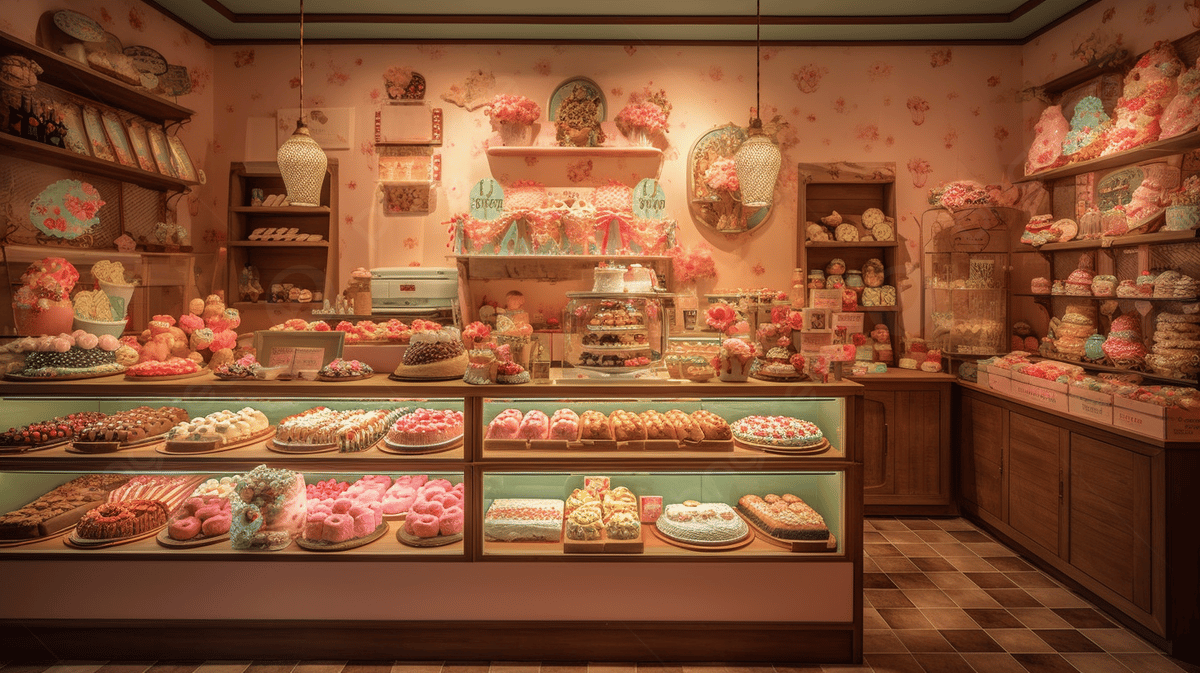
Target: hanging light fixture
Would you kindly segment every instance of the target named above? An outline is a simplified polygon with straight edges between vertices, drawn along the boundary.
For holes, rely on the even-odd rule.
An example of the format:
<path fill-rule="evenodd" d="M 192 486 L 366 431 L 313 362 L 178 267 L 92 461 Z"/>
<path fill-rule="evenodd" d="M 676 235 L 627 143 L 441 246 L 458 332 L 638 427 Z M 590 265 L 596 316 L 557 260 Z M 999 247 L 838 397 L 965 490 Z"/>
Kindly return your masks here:
<path fill-rule="evenodd" d="M 304 63 L 303 49 L 304 19 L 303 0 L 300 0 L 300 113 L 296 129 L 290 138 L 281 145 L 277 153 L 277 162 L 286 188 L 289 204 L 300 206 L 320 206 L 321 190 L 328 162 L 327 157 L 317 142 L 312 138 L 304 121 L 303 99 Z"/>
<path fill-rule="evenodd" d="M 743 206 L 754 208 L 769 207 L 773 200 L 774 191 L 782 160 L 780 149 L 763 130 L 760 114 L 761 96 L 761 0 L 756 0 L 756 105 L 753 116 L 750 120 L 747 140 L 740 146 L 735 155 L 735 165 L 742 198 Z"/>

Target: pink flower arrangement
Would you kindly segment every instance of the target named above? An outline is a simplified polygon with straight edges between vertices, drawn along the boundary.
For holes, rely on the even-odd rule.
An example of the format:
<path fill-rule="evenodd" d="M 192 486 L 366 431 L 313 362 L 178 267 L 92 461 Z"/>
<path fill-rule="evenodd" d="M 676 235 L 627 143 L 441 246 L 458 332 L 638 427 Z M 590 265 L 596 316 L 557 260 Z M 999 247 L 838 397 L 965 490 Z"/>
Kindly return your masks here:
<path fill-rule="evenodd" d="M 661 106 L 652 102 L 632 103 L 625 106 L 619 113 L 616 119 L 617 125 L 624 132 L 639 130 L 647 134 L 663 133 L 668 132 L 668 115 Z"/>
<path fill-rule="evenodd" d="M 490 327 L 482 322 L 476 321 L 467 325 L 462 332 L 462 336 L 466 339 L 474 343 L 481 342 L 487 340 L 491 333 Z"/>
<path fill-rule="evenodd" d="M 673 274 L 676 281 L 683 284 L 690 284 L 699 280 L 717 277 L 717 271 L 711 249 L 706 244 L 702 244 L 688 250 L 682 245 L 670 248 L 669 254 L 672 258 Z"/>
<path fill-rule="evenodd" d="M 541 108 L 537 103 L 523 96 L 506 94 L 499 94 L 484 108 L 484 113 L 492 118 L 495 122 L 521 124 L 532 124 L 541 118 Z"/>
<path fill-rule="evenodd" d="M 711 189 L 719 191 L 736 192 L 740 187 L 737 177 L 735 161 L 731 156 L 714 160 L 704 175 L 704 182 Z"/>
<path fill-rule="evenodd" d="M 706 324 L 717 331 L 724 334 L 734 327 L 737 321 L 737 312 L 728 304 L 723 302 L 711 306 L 706 312 Z"/>

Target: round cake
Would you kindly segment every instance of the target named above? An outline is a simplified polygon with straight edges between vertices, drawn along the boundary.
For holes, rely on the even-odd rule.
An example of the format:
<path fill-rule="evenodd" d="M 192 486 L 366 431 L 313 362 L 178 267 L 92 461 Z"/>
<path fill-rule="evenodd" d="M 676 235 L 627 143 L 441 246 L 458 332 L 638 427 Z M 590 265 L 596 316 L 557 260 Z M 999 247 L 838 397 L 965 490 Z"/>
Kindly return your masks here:
<path fill-rule="evenodd" d="M 818 445 L 824 440 L 823 432 L 814 423 L 792 417 L 782 416 L 764 416 L 752 415 L 739 420 L 731 425 L 734 438 L 747 443 L 773 446 L 796 447 L 806 447 Z"/>
<path fill-rule="evenodd" d="M 696 503 L 688 501 L 682 504 L 667 505 L 663 513 L 656 521 L 657 529 L 668 538 L 693 545 L 718 546 L 736 542 L 744 538 L 749 532 L 748 526 L 729 505 L 722 503 Z"/>
<path fill-rule="evenodd" d="M 463 413 L 455 410 L 438 410 L 419 408 L 412 413 L 401 417 L 387 431 L 386 441 L 397 446 L 428 446 L 445 443 L 462 436 L 464 431 Z"/>
<path fill-rule="evenodd" d="M 395 370 L 396 376 L 418 378 L 458 378 L 465 374 L 468 363 L 468 357 L 462 343 L 459 331 L 453 328 L 445 328 L 437 331 L 419 332 L 412 335 L 408 349 L 405 351 L 402 362 Z"/>
<path fill-rule="evenodd" d="M 80 538 L 92 540 L 111 539 L 135 536 L 150 531 L 167 523 L 167 508 L 161 501 L 140 499 L 106 503 L 85 513 L 78 523 L 75 534 Z"/>

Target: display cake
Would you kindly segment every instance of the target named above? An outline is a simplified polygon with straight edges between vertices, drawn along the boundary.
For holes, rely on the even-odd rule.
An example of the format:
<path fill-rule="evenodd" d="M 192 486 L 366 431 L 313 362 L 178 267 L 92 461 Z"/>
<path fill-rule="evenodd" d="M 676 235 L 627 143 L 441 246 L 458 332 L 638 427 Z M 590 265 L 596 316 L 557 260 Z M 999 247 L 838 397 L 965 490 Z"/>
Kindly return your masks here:
<path fill-rule="evenodd" d="M 106 503 L 86 512 L 77 524 L 75 532 L 76 537 L 87 540 L 104 540 L 126 538 L 143 534 L 167 524 L 168 511 L 166 505 L 159 500 L 135 499 L 111 503 Z"/>
<path fill-rule="evenodd" d="M 464 430 L 462 411 L 419 408 L 410 413 L 399 417 L 388 429 L 385 440 L 391 444 L 401 446 L 427 446 L 446 443 L 462 437 Z"/>
<path fill-rule="evenodd" d="M 1122 94 L 1115 107 L 1113 122 L 1104 134 L 1105 147 L 1102 156 L 1124 151 L 1158 139 L 1161 133 L 1160 123 L 1164 108 L 1177 93 L 1177 78 L 1183 70 L 1183 65 L 1170 42 L 1160 42 L 1142 56 L 1125 76 Z"/>
<path fill-rule="evenodd" d="M 792 540 L 826 540 L 830 533 L 823 517 L 800 498 L 792 494 L 777 495 L 769 494 L 764 497 L 750 494 L 739 499 L 738 504 L 740 511 L 771 537 Z"/>
<path fill-rule="evenodd" d="M 427 539 L 462 534 L 465 520 L 465 491 L 463 482 L 453 485 L 446 479 L 436 479 L 427 482 L 416 490 L 414 501 L 405 517 L 404 532 L 416 538 Z"/>
<path fill-rule="evenodd" d="M 375 444 L 398 419 L 409 412 L 409 408 L 365 410 L 359 409 L 335 410 L 324 407 L 317 407 L 282 419 L 277 427 L 274 441 L 278 444 L 315 446 L 335 444 L 340 452 L 356 452 L 366 450 Z"/>
<path fill-rule="evenodd" d="M 167 432 L 167 442 L 215 442 L 217 446 L 231 445 L 261 435 L 269 429 L 269 421 L 263 412 L 250 407 L 245 407 L 237 411 L 223 410 L 181 422 Z"/>
<path fill-rule="evenodd" d="M 1084 161 L 1096 158 L 1104 148 L 1103 135 L 1111 120 L 1104 109 L 1102 101 L 1094 96 L 1085 96 L 1076 103 L 1070 124 L 1070 130 L 1065 137 L 1063 145 L 1063 153 L 1070 162 Z"/>
<path fill-rule="evenodd" d="M 306 499 L 304 478 L 302 474 L 281 468 L 271 468 L 261 464 L 239 479 L 234 496 L 231 500 L 233 520 L 230 532 L 232 548 L 242 550 L 278 550 L 287 547 L 303 530 Z"/>
<path fill-rule="evenodd" d="M 694 501 L 685 501 L 684 503 L 667 505 L 655 524 L 659 532 L 671 539 L 688 544 L 704 546 L 718 546 L 730 544 L 742 540 L 749 532 L 748 524 L 728 505 L 723 503 L 701 503 Z"/>
<path fill-rule="evenodd" d="M 1175 96 L 1166 106 L 1160 122 L 1160 139 L 1172 138 L 1194 129 L 1200 121 L 1200 58 L 1198 58 L 1194 68 L 1189 69 L 1179 76 L 1177 83 L 1178 90 Z"/>
<path fill-rule="evenodd" d="M 769 416 L 751 415 L 736 421 L 731 426 L 733 437 L 738 440 L 749 444 L 788 447 L 811 447 L 821 444 L 824 440 L 824 435 L 817 425 L 809 421 L 787 416 Z"/>
<path fill-rule="evenodd" d="M 90 474 L 78 477 L 53 489 L 20 508 L 0 515 L 0 540 L 8 540 L 44 537 L 75 525 L 87 509 L 106 503 L 109 492 L 130 480 L 129 475 L 111 474 Z"/>
<path fill-rule="evenodd" d="M 1063 144 L 1071 126 L 1064 116 L 1060 105 L 1046 107 L 1035 127 L 1035 138 L 1029 150 L 1025 168 L 1026 176 L 1039 172 L 1063 165 L 1068 161 L 1063 155 Z"/>
<path fill-rule="evenodd" d="M 497 499 L 492 502 L 484 516 L 484 531 L 485 541 L 542 541 L 557 542 L 561 539 L 563 524 L 564 501 L 555 499 L 543 499 L 520 498 L 516 499 Z"/>
<path fill-rule="evenodd" d="M 460 332 L 454 328 L 443 328 L 436 331 L 415 332 L 411 337 L 409 347 L 405 352 L 401 363 L 394 372 L 395 376 L 403 378 L 445 379 L 462 377 L 466 371 L 468 363 L 468 357 L 462 343 Z"/>

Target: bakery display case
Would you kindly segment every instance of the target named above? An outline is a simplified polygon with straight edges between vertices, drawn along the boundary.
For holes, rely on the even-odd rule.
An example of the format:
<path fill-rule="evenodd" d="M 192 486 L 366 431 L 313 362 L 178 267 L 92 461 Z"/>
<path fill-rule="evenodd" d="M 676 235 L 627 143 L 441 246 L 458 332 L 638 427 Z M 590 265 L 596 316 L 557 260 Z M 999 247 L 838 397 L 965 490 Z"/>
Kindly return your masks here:
<path fill-rule="evenodd" d="M 576 369 L 594 376 L 613 376 L 632 375 L 650 368 L 661 362 L 666 348 L 662 300 L 654 293 L 627 293 L 567 292 L 568 301 L 565 311 L 565 362 Z"/>

